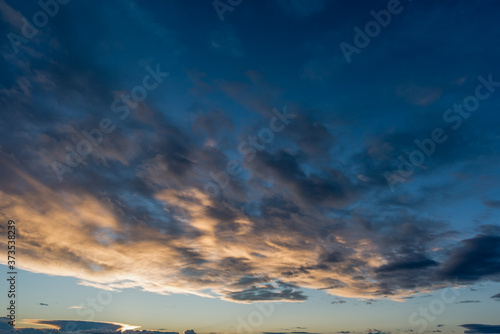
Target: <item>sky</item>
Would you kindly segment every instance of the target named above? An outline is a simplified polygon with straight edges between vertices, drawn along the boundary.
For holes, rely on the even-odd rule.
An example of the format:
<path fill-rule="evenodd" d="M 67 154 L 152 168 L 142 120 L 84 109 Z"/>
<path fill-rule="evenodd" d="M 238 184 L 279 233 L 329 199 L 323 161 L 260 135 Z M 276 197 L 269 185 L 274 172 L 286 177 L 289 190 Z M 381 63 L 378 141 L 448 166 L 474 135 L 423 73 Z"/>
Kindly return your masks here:
<path fill-rule="evenodd" d="M 500 333 L 500 127 L 499 2 L 491 0 L 252 0 L 104 0 L 0 0 L 0 236 L 1 297 L 0 332 L 9 332 L 15 315 L 15 330 L 21 334 L 93 333 L 277 334 Z"/>

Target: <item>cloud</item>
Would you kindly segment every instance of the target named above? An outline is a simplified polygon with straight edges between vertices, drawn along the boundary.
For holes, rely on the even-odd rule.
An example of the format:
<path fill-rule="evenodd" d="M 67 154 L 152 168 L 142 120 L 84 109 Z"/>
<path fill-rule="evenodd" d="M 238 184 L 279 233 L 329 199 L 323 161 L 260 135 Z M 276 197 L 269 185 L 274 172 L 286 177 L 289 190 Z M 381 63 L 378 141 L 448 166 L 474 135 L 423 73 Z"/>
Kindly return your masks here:
<path fill-rule="evenodd" d="M 0 0 L 0 11 L 3 20 L 8 22 L 12 27 L 16 29 L 15 33 L 19 34 L 21 32 L 23 25 L 23 20 L 22 22 L 23 17 L 22 14 L 11 7 L 4 1 L 6 0 Z"/>
<path fill-rule="evenodd" d="M 491 298 L 496 300 L 499 301 L 500 301 L 500 293 L 498 294 L 497 294 L 491 297 Z"/>
<path fill-rule="evenodd" d="M 368 329 L 366 333 L 375 334 L 390 334 L 390 332 L 384 332 L 377 329 Z"/>
<path fill-rule="evenodd" d="M 68 321 L 61 329 L 47 328 L 39 329 L 41 328 L 16 328 L 16 333 L 25 334 L 42 334 L 65 333 L 75 333 L 75 332 L 91 334 L 109 334 L 121 331 L 115 327 L 105 326 L 110 323 L 92 322 L 97 325 L 80 324 L 86 321 Z M 123 328 L 122 329 L 121 333 L 126 334 L 179 334 L 179 332 L 160 330 L 157 331 L 153 330 L 135 330 Z M 186 330 L 184 334 L 197 334 L 192 330 Z M 8 330 L 0 328 L 0 332 L 5 331 L 11 332 L 10 325 Z M 59 320 L 56 324 L 61 324 Z"/>
<path fill-rule="evenodd" d="M 416 255 L 415 257 L 401 261 L 391 263 L 387 264 L 375 269 L 375 272 L 379 273 L 396 271 L 401 270 L 405 270 L 418 269 L 427 268 L 433 266 L 438 266 L 439 264 L 435 261 L 424 256 L 420 255 Z"/>
<path fill-rule="evenodd" d="M 460 301 L 455 304 L 473 303 L 479 303 L 482 301 L 474 300 L 462 300 L 464 301 Z"/>
<path fill-rule="evenodd" d="M 486 200 L 482 202 L 484 203 L 483 204 L 488 207 L 493 208 L 500 208 L 500 200 Z"/>
<path fill-rule="evenodd" d="M 323 205 L 337 207 L 344 206 L 354 198 L 353 188 L 350 182 L 342 172 L 332 169 L 325 170 L 321 173 L 316 173 L 306 174 L 301 166 L 302 159 L 300 155 L 281 150 L 272 154 L 264 151 L 258 154 L 254 162 L 250 163 L 254 172 L 259 176 L 268 180 L 275 179 L 277 182 L 275 186 L 283 188 L 298 200 L 304 204 L 309 205 Z"/>
<path fill-rule="evenodd" d="M 12 331 L 13 327 L 7 323 L 10 321 L 10 318 L 6 317 L 0 317 L 0 331 Z"/>
<path fill-rule="evenodd" d="M 463 333 L 469 334 L 473 334 L 494 333 L 499 333 L 500 331 L 500 325 L 494 325 L 474 324 L 466 324 L 462 325 L 459 325 L 467 330 Z"/>
<path fill-rule="evenodd" d="M 189 293 L 202 296 L 217 297 L 234 302 L 271 301 L 305 301 L 307 297 L 299 287 L 330 290 L 339 296 L 371 298 L 385 296 L 405 296 L 419 286 L 442 286 L 440 281 L 431 279 L 437 267 L 426 254 L 417 253 L 443 237 L 438 230 L 439 222 L 421 220 L 414 217 L 394 217 L 383 221 L 373 217 L 355 217 L 349 230 L 314 211 L 313 189 L 322 192 L 323 198 L 317 200 L 324 206 L 338 207 L 351 200 L 352 186 L 337 173 L 309 176 L 301 169 L 297 155 L 270 153 L 255 159 L 271 167 L 265 169 L 268 177 L 282 181 L 273 192 L 264 191 L 255 208 L 257 215 L 240 208 L 230 199 L 213 199 L 194 187 L 176 189 L 180 184 L 164 190 L 163 181 L 171 178 L 184 179 L 184 173 L 192 175 L 183 180 L 185 187 L 198 177 L 189 168 L 144 174 L 154 187 L 149 188 L 135 178 L 137 193 L 132 197 L 114 195 L 122 189 L 117 183 L 101 180 L 99 174 L 85 186 L 76 184 L 79 194 L 60 193 L 57 187 L 50 189 L 18 169 L 6 169 L 5 175 L 14 175 L 13 179 L 22 180 L 31 191 L 29 196 L 1 193 L 3 198 L 32 233 L 25 237 L 26 265 L 30 270 L 52 274 L 68 272 L 82 280 L 82 284 L 110 290 L 138 287 L 156 293 Z M 138 255 L 127 244 L 139 245 L 145 254 L 151 254 L 150 274 L 131 277 L 128 263 Z M 50 236 L 39 222 L 58 222 L 62 243 L 50 242 L 50 252 L 44 251 L 49 244 Z M 309 234 L 313 225 L 317 231 L 333 231 L 336 237 L 323 249 L 321 239 L 326 234 Z M 392 247 L 405 249 L 398 258 L 384 252 Z M 170 262 L 169 270 L 155 265 L 156 261 Z M 101 182 L 108 188 L 106 197 L 96 196 L 102 189 Z M 365 268 L 366 276 L 361 276 L 352 268 Z M 263 175 L 264 169 L 254 168 L 255 175 Z M 280 188 L 287 189 L 288 196 L 282 197 Z M 189 148 L 185 154 L 198 154 Z M 84 226 L 86 233 L 76 233 Z M 40 251 L 46 260 L 40 262 Z M 274 256 L 279 249 L 280 260 Z M 327 251 L 332 246 L 335 252 Z"/>
<path fill-rule="evenodd" d="M 346 301 L 339 298 L 335 298 L 335 300 L 330 303 L 333 304 L 342 304 L 346 303 Z"/>
<path fill-rule="evenodd" d="M 230 300 L 241 301 L 304 301 L 308 297 L 303 295 L 302 291 L 298 291 L 296 287 L 292 285 L 278 281 L 276 284 L 267 284 L 263 286 L 255 286 L 249 289 L 228 294 L 226 298 Z"/>
<path fill-rule="evenodd" d="M 500 274 L 500 236 L 492 235 L 478 235 L 473 238 L 467 239 L 462 241 L 462 246 L 458 247 L 452 251 L 451 257 L 443 267 L 441 271 L 441 275 L 448 279 L 454 278 L 467 281 L 475 281 L 484 277 L 494 277 Z"/>
<path fill-rule="evenodd" d="M 69 320 L 50 320 L 28 319 L 24 319 L 23 323 L 31 324 L 48 326 L 54 328 L 64 331 L 70 332 L 79 331 L 122 331 L 128 329 L 133 329 L 141 326 L 134 326 L 120 323 L 102 322 L 89 321 Z"/>

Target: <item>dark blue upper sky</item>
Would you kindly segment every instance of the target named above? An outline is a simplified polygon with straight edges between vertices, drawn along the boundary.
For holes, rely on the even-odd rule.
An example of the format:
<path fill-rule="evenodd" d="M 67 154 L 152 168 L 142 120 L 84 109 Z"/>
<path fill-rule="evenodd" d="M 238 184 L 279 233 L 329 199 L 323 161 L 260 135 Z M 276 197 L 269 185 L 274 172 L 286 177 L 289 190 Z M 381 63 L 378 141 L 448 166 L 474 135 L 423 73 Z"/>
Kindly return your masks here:
<path fill-rule="evenodd" d="M 497 318 L 500 266 L 500 156 L 500 52 L 499 3 L 495 1 L 444 1 L 408 0 L 370 1 L 312 0 L 82 1 L 72 0 L 22 1 L 0 0 L 0 27 L 3 38 L 0 47 L 0 214 L 3 222 L 14 218 L 22 232 L 19 242 L 19 268 L 25 272 L 28 295 L 45 300 L 22 299 L 31 305 L 19 317 L 20 327 L 57 325 L 64 320 L 91 320 L 178 331 L 193 327 L 197 332 L 238 332 L 239 320 L 260 311 L 265 320 L 253 332 L 306 332 L 313 333 L 430 331 L 480 333 L 497 330 Z M 113 302 L 97 312 L 86 300 L 102 291 L 114 291 Z M 50 297 L 61 309 L 39 308 Z M 138 315 L 132 306 L 139 301 L 146 305 L 144 314 Z M 166 303 L 181 306 L 164 312 L 154 313 Z M 274 305 L 269 317 L 256 305 Z M 429 317 L 422 313 L 421 307 L 431 308 Z M 57 291 L 62 286 L 73 294 Z"/>

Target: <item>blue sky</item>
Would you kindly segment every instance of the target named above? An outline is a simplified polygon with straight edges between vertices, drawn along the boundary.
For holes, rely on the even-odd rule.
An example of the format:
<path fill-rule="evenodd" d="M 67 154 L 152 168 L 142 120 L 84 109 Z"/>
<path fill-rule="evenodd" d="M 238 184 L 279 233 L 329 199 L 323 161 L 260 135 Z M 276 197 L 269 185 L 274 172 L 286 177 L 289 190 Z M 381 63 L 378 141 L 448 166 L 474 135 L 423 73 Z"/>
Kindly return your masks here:
<path fill-rule="evenodd" d="M 327 0 L 105 1 L 49 0 L 40 2 L 0 0 L 1 55 L 0 60 L 0 186 L 2 235 L 7 235 L 7 221 L 16 221 L 17 327 L 28 334 L 50 331 L 49 327 L 62 331 L 103 332 L 119 330 L 212 333 L 406 333 L 410 332 L 479 333 L 498 332 L 500 262 L 499 119 L 500 86 L 498 4 L 494 1 L 353 1 Z M 0 319 L 0 331 L 10 329 L 5 317 Z M 1 256 L 2 272 L 8 272 L 6 256 Z M 4 279 L 1 291 L 9 290 Z M 6 249 L 6 237 L 0 243 Z"/>

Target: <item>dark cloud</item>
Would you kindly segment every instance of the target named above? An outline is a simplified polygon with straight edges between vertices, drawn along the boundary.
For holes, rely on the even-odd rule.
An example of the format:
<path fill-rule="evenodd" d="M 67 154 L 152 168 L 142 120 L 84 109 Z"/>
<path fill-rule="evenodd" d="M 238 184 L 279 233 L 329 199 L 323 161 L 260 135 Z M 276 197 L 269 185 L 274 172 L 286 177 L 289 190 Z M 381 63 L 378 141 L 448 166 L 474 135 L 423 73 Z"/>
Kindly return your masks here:
<path fill-rule="evenodd" d="M 464 301 L 460 301 L 455 304 L 458 304 L 474 303 L 481 303 L 481 301 L 475 300 L 462 300 Z"/>
<path fill-rule="evenodd" d="M 387 332 L 381 331 L 377 329 L 368 329 L 366 333 L 373 334 L 390 334 L 390 332 Z"/>
<path fill-rule="evenodd" d="M 499 301 L 500 301 L 500 293 L 498 294 L 497 294 L 491 297 L 491 298 L 496 300 Z"/>
<path fill-rule="evenodd" d="M 415 257 L 400 261 L 387 264 L 375 269 L 375 272 L 380 273 L 396 271 L 400 270 L 404 270 L 421 269 L 439 265 L 437 262 L 424 256 L 420 255 L 416 255 Z"/>
<path fill-rule="evenodd" d="M 286 301 L 302 301 L 307 300 L 307 296 L 303 295 L 303 292 L 299 290 L 295 286 L 282 282 L 277 281 L 275 285 L 269 284 L 262 286 L 253 286 L 252 288 L 242 291 L 229 293 L 226 298 L 238 301 L 277 301 L 281 300 Z"/>
<path fill-rule="evenodd" d="M 297 145 L 309 158 L 325 163 L 329 158 L 330 153 L 333 149 L 335 144 L 335 138 L 321 122 L 313 119 L 313 113 L 309 111 L 303 111 L 302 113 L 298 113 L 297 116 L 290 125 L 289 133 L 292 138 L 294 138 Z"/>
<path fill-rule="evenodd" d="M 445 279 L 455 279 L 467 281 L 475 281 L 485 277 L 497 277 L 500 272 L 500 236 L 492 235 L 478 235 L 473 238 L 462 241 L 462 246 L 456 248 L 452 251 L 449 259 L 444 263 L 440 273 Z"/>
<path fill-rule="evenodd" d="M 12 331 L 13 327 L 7 323 L 10 321 L 10 318 L 6 317 L 0 317 L 0 331 Z"/>
<path fill-rule="evenodd" d="M 95 331 L 117 331 L 123 328 L 123 324 L 108 323 L 104 322 L 82 321 L 58 320 L 36 320 L 35 323 L 41 325 L 47 325 L 54 326 L 63 331 L 69 331 L 69 332 L 82 330 L 86 331 L 90 330 Z"/>
<path fill-rule="evenodd" d="M 337 298 L 337 299 L 331 302 L 331 304 L 342 304 L 346 303 L 346 301 L 339 298 Z"/>
<path fill-rule="evenodd" d="M 258 283 L 265 283 L 270 281 L 270 278 L 266 277 L 252 276 L 243 276 L 235 283 L 231 285 L 234 287 L 246 287 L 250 285 L 250 286 Z"/>
<path fill-rule="evenodd" d="M 234 128 L 233 124 L 231 120 L 227 114 L 220 110 L 210 110 L 210 111 L 196 115 L 196 117 L 193 122 L 193 129 L 196 131 L 202 131 L 206 133 L 208 137 L 213 138 L 218 138 L 223 132 L 223 130 L 231 130 Z"/>
<path fill-rule="evenodd" d="M 460 326 L 465 328 L 466 329 L 464 333 L 469 334 L 473 334 L 494 333 L 500 333 L 500 325 L 494 325 L 474 324 L 463 324 L 465 325 L 460 325 Z"/>
<path fill-rule="evenodd" d="M 254 172 L 266 180 L 276 180 L 276 186 L 280 186 L 289 192 L 300 201 L 307 205 L 315 205 L 335 207 L 342 207 L 352 200 L 354 196 L 352 185 L 348 178 L 341 172 L 331 168 L 324 170 L 321 174 L 317 173 L 307 174 L 301 166 L 303 159 L 299 154 L 294 154 L 283 150 L 279 150 L 273 154 L 265 151 L 258 153 L 254 162 L 250 164 Z"/>
<path fill-rule="evenodd" d="M 484 203 L 483 204 L 488 207 L 493 208 L 500 208 L 500 200 L 486 200 L 482 202 Z"/>

